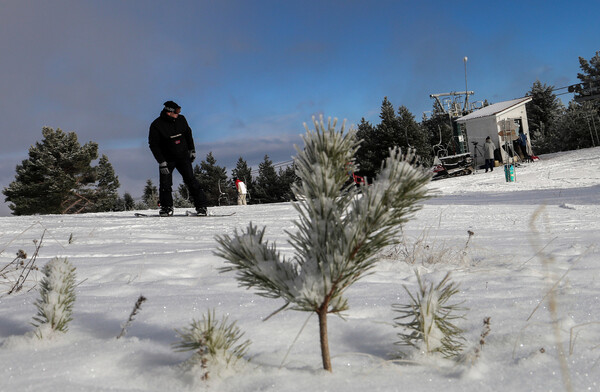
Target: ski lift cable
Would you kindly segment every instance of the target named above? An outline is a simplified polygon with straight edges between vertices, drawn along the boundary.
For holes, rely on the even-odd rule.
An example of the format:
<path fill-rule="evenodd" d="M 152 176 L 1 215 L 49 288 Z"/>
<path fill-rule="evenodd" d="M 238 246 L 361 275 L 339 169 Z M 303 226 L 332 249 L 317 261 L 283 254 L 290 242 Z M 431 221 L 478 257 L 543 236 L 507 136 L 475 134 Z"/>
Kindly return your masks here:
<path fill-rule="evenodd" d="M 565 92 L 557 94 L 554 95 L 559 96 L 567 94 L 574 94 L 569 92 L 568 92 Z"/>
<path fill-rule="evenodd" d="M 568 89 L 568 88 L 585 82 L 581 81 L 579 82 L 570 84 L 570 85 L 565 86 L 557 88 L 555 88 L 551 90 L 552 92 L 555 91 L 564 89 Z M 558 95 L 567 94 L 567 93 L 563 93 L 561 94 L 556 94 Z M 570 92 L 569 93 L 573 93 L 571 92 Z"/>
<path fill-rule="evenodd" d="M 289 160 L 287 161 L 281 162 L 274 164 L 273 163 L 273 167 L 280 167 L 287 166 L 291 165 L 294 161 L 293 160 Z"/>
<path fill-rule="evenodd" d="M 550 91 L 552 92 L 560 90 L 567 89 L 572 86 L 579 84 L 581 83 L 572 83 L 572 84 L 561 87 L 556 87 L 551 89 Z M 555 94 L 558 95 L 569 94 L 571 93 L 567 92 L 565 93 Z"/>
<path fill-rule="evenodd" d="M 284 161 L 276 163 L 272 165 L 274 169 L 282 168 L 284 167 L 288 167 L 294 163 L 294 162 L 293 158 L 292 160 Z M 258 175 L 259 171 L 259 169 L 257 168 L 255 169 L 251 169 L 251 175 L 256 176 Z"/>

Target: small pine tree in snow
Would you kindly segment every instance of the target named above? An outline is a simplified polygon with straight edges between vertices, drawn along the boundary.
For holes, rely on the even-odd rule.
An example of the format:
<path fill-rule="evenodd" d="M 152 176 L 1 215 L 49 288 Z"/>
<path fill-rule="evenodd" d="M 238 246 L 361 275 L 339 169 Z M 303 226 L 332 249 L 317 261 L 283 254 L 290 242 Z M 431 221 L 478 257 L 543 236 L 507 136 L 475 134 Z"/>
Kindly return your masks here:
<path fill-rule="evenodd" d="M 209 368 L 224 361 L 225 365 L 228 366 L 244 356 L 250 343 L 248 340 L 237 344 L 244 334 L 234 323 L 229 323 L 225 315 L 219 323 L 216 319 L 215 311 L 211 310 L 199 321 L 193 320 L 189 328 L 185 328 L 181 330 L 176 330 L 181 339 L 178 343 L 174 344 L 174 348 L 178 351 L 194 351 L 194 355 L 186 362 L 191 368 L 199 364 L 203 372 L 202 378 L 207 380 L 208 376 Z"/>
<path fill-rule="evenodd" d="M 35 304 L 38 311 L 37 315 L 34 319 L 33 325 L 37 327 L 36 335 L 41 339 L 48 332 L 55 331 L 66 332 L 68 328 L 68 324 L 72 319 L 72 310 L 75 300 L 75 269 L 66 258 L 55 258 L 46 264 L 43 270 L 44 276 L 40 283 L 40 297 Z"/>
<path fill-rule="evenodd" d="M 452 320 L 463 318 L 462 314 L 456 315 L 456 311 L 463 310 L 456 304 L 447 304 L 453 295 L 459 292 L 458 285 L 450 280 L 450 272 L 435 286 L 431 282 L 428 286 L 421 279 L 420 274 L 416 272 L 419 290 L 415 298 L 404 285 L 413 303 L 406 305 L 394 304 L 393 308 L 402 315 L 395 319 L 395 326 L 408 329 L 409 333 L 402 332 L 398 334 L 401 340 L 397 344 L 407 346 L 412 346 L 422 350 L 426 353 L 440 352 L 446 358 L 454 357 L 460 353 L 464 345 L 463 330 L 453 324 Z"/>
<path fill-rule="evenodd" d="M 336 120 L 325 125 L 321 116 L 320 122 L 313 120 L 315 131 L 310 131 L 306 125 L 305 145 L 295 160 L 296 173 L 302 181 L 292 186 L 297 200 L 293 205 L 299 213 L 299 220 L 294 223 L 299 231 L 290 235 L 290 242 L 297 254 L 290 259 L 279 255 L 275 245 L 264 240 L 265 229 L 260 230 L 250 223 L 245 232 L 217 237 L 218 247 L 216 253 L 231 263 L 221 271 L 235 271 L 241 286 L 258 289 L 258 294 L 270 298 L 282 298 L 291 309 L 317 313 L 319 322 L 321 351 L 324 369 L 331 371 L 327 329 L 327 313 L 337 314 L 349 308 L 344 295 L 346 289 L 372 269 L 378 259 L 377 254 L 383 247 L 396 243 L 402 225 L 420 206 L 416 203 L 427 196 L 426 186 L 430 178 L 428 174 L 409 163 L 416 157 L 412 154 L 402 155 L 398 149 L 391 149 L 389 156 L 382 165 L 379 176 L 371 186 L 364 186 L 359 190 L 352 184 L 348 185 L 348 170 L 355 171 L 354 155 L 358 148 L 354 130 L 344 131 L 344 124 L 339 132 L 335 130 Z"/>

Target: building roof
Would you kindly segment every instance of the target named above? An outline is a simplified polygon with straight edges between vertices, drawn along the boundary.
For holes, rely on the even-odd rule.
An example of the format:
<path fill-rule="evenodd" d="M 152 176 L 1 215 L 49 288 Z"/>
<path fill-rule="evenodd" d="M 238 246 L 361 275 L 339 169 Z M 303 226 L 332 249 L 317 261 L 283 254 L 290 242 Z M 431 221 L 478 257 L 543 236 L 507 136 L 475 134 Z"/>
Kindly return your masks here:
<path fill-rule="evenodd" d="M 486 117 L 498 115 L 507 110 L 526 103 L 532 100 L 532 97 L 525 97 L 521 98 L 500 102 L 484 107 L 473 112 L 465 116 L 461 117 L 456 120 L 458 122 L 465 122 L 473 119 Z"/>

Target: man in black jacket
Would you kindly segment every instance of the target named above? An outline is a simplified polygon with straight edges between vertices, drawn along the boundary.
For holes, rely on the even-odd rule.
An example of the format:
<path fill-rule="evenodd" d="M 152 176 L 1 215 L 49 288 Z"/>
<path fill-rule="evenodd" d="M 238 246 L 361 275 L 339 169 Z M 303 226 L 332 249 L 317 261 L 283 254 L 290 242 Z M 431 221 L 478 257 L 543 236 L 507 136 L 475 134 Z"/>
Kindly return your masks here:
<path fill-rule="evenodd" d="M 172 173 L 175 168 L 181 175 L 192 196 L 197 213 L 202 216 L 207 214 L 207 202 L 206 197 L 193 173 L 192 163 L 195 158 L 195 148 L 191 130 L 184 116 L 180 114 L 181 107 L 172 101 L 166 101 L 159 117 L 152 122 L 149 132 L 149 147 L 159 165 L 160 178 L 159 190 L 160 216 L 171 216 L 173 212 L 172 183 Z"/>

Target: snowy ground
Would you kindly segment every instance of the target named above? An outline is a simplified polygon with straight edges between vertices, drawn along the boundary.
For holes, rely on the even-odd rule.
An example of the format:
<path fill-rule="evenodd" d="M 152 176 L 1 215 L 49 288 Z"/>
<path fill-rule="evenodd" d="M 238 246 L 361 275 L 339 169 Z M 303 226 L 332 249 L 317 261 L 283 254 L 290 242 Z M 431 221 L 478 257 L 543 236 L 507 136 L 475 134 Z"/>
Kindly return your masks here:
<path fill-rule="evenodd" d="M 295 210 L 288 204 L 214 208 L 215 212 L 235 211 L 236 215 L 225 218 L 135 218 L 130 212 L 73 216 L 0 217 L 0 268 L 12 261 L 19 248 L 32 255 L 35 249 L 34 241 L 43 238 L 36 264 L 41 267 L 54 256 L 65 256 L 77 267 L 77 301 L 68 333 L 46 341 L 31 336 L 40 272 L 33 272 L 21 292 L 5 295 L 15 276 L 0 280 L 0 391 L 187 391 L 208 389 L 218 391 L 450 391 L 565 391 L 553 324 L 546 300 L 552 285 L 556 284 L 553 296 L 558 304 L 556 320 L 573 391 L 600 391 L 600 148 L 543 156 L 541 161 L 516 168 L 516 183 L 506 183 L 502 169 L 431 183 L 438 197 L 429 200 L 404 229 L 406 244 L 386 251 L 374 272 L 347 290 L 350 307 L 343 320 L 331 315 L 329 327 L 333 374 L 321 370 L 317 320 L 314 314 L 297 337 L 309 314 L 287 311 L 262 321 L 283 303 L 237 287 L 234 276 L 216 271 L 225 263 L 213 254 L 216 244 L 213 237 L 253 223 L 267 227 L 266 236 L 284 252 L 292 252 L 284 230 L 294 230 Z M 404 348 L 404 361 L 391 361 L 398 349 L 392 304 L 410 302 L 403 285 L 413 292 L 416 288 L 415 267 L 426 280 L 439 281 L 449 269 L 462 290 L 457 296 L 469 309 L 464 320 L 458 321 L 471 345 L 477 345 L 484 317 L 491 317 L 491 329 L 478 359 L 468 364 L 427 356 Z M 174 351 L 170 345 L 178 340 L 174 329 L 182 329 L 213 307 L 219 316 L 228 314 L 252 342 L 247 354 L 248 363 L 204 381 L 178 366 L 191 355 Z M 139 295 L 148 297 L 123 339 L 115 339 Z"/>

